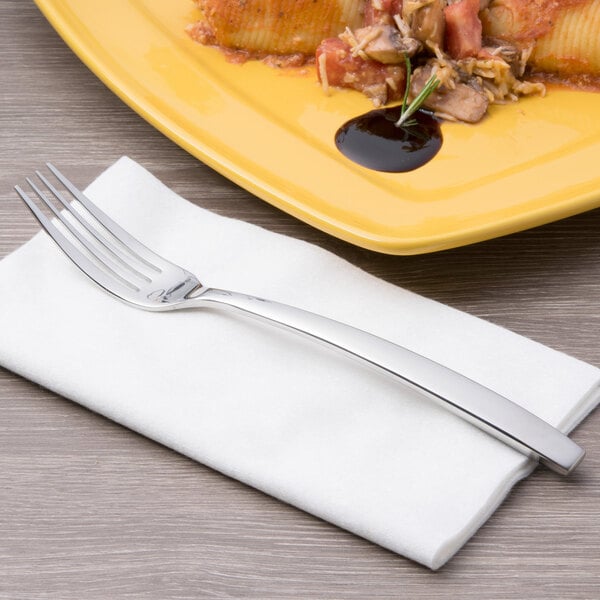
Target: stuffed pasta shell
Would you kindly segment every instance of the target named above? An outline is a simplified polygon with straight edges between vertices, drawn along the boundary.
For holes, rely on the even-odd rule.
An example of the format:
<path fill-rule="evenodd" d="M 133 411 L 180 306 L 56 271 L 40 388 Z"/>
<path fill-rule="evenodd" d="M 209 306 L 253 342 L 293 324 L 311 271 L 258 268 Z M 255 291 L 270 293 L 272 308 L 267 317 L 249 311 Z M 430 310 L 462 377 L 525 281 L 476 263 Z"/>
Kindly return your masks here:
<path fill-rule="evenodd" d="M 332 87 L 352 88 L 368 95 L 376 106 L 402 99 L 407 92 L 409 99 L 416 97 L 433 78 L 439 83 L 424 105 L 442 118 L 475 123 L 485 115 L 490 104 L 514 101 L 520 96 L 545 93 L 544 77 L 600 90 L 600 0 L 196 0 L 203 18 L 189 28 L 190 35 L 200 42 L 243 53 L 245 58 L 263 58 L 267 56 L 295 56 L 300 61 L 315 60 L 319 80 L 326 92 Z"/>
<path fill-rule="evenodd" d="M 362 19 L 363 0 L 196 0 L 202 14 L 202 19 L 192 30 L 192 34 L 202 42 L 214 44 L 226 48 L 245 51 L 253 55 L 277 54 L 282 55 L 299 53 L 305 55 L 312 55 L 320 42 L 325 38 L 338 35 L 346 26 L 358 27 Z"/>
<path fill-rule="evenodd" d="M 591 79 L 600 77 L 600 0 L 493 0 L 481 14 L 484 34 L 523 47 L 531 45 L 532 49 L 528 62 L 529 70 L 541 73 L 556 74 L 571 81 L 576 80 L 583 74 Z"/>

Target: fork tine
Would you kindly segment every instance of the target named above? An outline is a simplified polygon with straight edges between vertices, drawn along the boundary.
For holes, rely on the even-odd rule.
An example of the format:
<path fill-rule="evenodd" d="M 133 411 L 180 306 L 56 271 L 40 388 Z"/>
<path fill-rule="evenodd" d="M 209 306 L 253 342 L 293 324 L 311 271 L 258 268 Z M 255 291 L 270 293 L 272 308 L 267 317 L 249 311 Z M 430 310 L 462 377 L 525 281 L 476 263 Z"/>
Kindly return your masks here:
<path fill-rule="evenodd" d="M 93 203 L 65 176 L 54 166 L 50 163 L 46 163 L 47 167 L 69 192 L 126 248 L 140 260 L 149 267 L 160 273 L 162 270 L 158 265 L 165 264 L 176 266 L 149 249 L 133 236 L 123 229 Z"/>
<path fill-rule="evenodd" d="M 76 210 L 72 206 L 41 172 L 36 171 L 36 175 L 54 196 L 62 205 L 88 232 L 95 239 L 110 253 L 109 261 L 113 258 L 123 267 L 135 276 L 139 277 L 146 282 L 150 283 L 151 279 L 137 269 L 128 261 L 132 260 L 114 244 L 107 239 L 96 229 Z M 92 253 L 92 248 L 87 245 L 85 239 L 81 236 L 75 228 L 71 228 L 70 223 L 65 219 L 61 213 L 54 209 L 53 205 L 46 202 L 53 212 L 77 239 Z M 33 183 L 30 179 L 26 179 L 38 196 L 44 200 L 42 193 Z"/>
<path fill-rule="evenodd" d="M 110 256 L 100 254 L 98 249 L 93 246 L 66 218 L 48 199 L 45 195 L 30 178 L 26 178 L 26 180 L 38 197 L 54 214 L 71 234 L 76 239 L 80 242 L 90 254 L 94 258 L 101 264 L 103 268 L 107 270 L 115 277 L 125 284 L 131 286 L 136 290 L 140 290 L 137 286 L 119 273 L 119 265 L 114 262 Z M 151 280 L 144 278 L 149 282 Z"/>
<path fill-rule="evenodd" d="M 71 243 L 44 214 L 35 203 L 19 186 L 15 186 L 15 190 L 28 207 L 43 228 L 72 261 L 74 264 L 99 285 L 109 292 L 114 294 L 127 296 L 128 292 L 137 291 L 137 288 L 124 280 L 120 281 L 115 279 L 100 269 Z"/>

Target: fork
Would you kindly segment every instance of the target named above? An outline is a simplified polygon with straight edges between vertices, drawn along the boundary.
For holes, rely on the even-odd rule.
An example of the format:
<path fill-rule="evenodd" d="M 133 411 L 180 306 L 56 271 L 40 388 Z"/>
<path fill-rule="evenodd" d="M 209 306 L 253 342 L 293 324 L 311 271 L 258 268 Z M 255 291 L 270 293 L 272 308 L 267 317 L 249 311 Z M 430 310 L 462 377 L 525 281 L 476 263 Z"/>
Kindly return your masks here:
<path fill-rule="evenodd" d="M 158 255 L 132 236 L 95 205 L 54 166 L 47 162 L 47 167 L 62 186 L 62 191 L 40 171 L 36 171 L 37 180 L 26 179 L 38 200 L 34 200 L 19 185 L 14 188 L 44 229 L 78 268 L 106 292 L 133 307 L 153 311 L 214 307 L 233 310 L 288 329 L 329 345 L 369 364 L 396 378 L 404 385 L 417 390 L 447 409 L 532 459 L 538 460 L 556 472 L 565 475 L 572 471 L 584 457 L 585 451 L 563 433 L 538 417 L 490 389 L 442 365 L 397 344 L 351 326 L 299 308 L 246 294 L 209 287 L 202 284 L 194 274 Z M 37 206 L 40 202 L 57 218 L 52 220 Z"/>

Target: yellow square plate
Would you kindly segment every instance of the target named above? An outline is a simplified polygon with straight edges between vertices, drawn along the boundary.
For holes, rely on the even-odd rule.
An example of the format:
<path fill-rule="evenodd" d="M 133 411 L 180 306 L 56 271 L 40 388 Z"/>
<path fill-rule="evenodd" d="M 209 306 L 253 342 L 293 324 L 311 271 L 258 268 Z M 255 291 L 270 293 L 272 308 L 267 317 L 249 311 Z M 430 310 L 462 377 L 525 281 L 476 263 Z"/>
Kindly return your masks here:
<path fill-rule="evenodd" d="M 336 129 L 348 119 L 372 109 L 369 101 L 353 91 L 338 91 L 325 97 L 311 68 L 303 75 L 285 73 L 254 61 L 241 65 L 229 64 L 218 51 L 193 43 L 184 32 L 184 27 L 199 17 L 192 0 L 35 0 L 60 35 L 92 71 L 137 112 L 183 148 L 252 193 L 313 226 L 362 247 L 391 254 L 412 254 L 434 251 L 484 240 L 568 216 L 600 205 L 600 94 L 552 89 L 546 98 L 529 98 L 513 105 L 493 108 L 491 116 L 478 125 L 443 124 L 444 144 L 439 154 L 424 167 L 407 174 L 383 174 L 360 167 L 339 154 L 333 142 Z"/>

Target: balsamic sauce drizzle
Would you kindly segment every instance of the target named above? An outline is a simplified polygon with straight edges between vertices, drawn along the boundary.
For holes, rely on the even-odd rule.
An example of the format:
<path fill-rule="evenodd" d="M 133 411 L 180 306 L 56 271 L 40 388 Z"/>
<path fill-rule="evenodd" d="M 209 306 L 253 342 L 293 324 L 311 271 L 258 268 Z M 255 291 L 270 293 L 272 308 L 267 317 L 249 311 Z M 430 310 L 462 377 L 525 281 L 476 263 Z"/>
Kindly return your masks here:
<path fill-rule="evenodd" d="M 374 110 L 350 120 L 339 129 L 335 136 L 335 143 L 340 152 L 353 161 L 370 169 L 386 172 L 406 172 L 414 170 L 429 162 L 438 152 L 442 144 L 440 122 L 428 112 L 419 109 L 411 118 L 412 124 L 405 124 L 397 128 L 396 124 L 401 114 L 401 106 Z"/>

